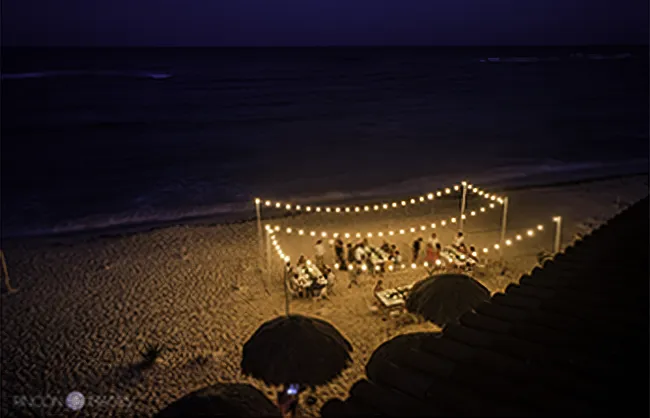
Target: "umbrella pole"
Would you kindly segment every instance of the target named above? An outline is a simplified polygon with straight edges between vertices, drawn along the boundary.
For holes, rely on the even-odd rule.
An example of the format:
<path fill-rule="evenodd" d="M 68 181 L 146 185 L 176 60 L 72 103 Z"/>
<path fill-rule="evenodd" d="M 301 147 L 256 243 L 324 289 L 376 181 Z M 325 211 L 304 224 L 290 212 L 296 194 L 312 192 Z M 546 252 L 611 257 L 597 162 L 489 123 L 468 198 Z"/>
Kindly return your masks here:
<path fill-rule="evenodd" d="M 500 240 L 500 246 L 499 251 L 502 258 L 503 256 L 503 248 L 505 239 L 507 224 L 508 202 L 508 197 L 505 197 L 504 200 L 503 205 L 502 220 Z"/>
<path fill-rule="evenodd" d="M 256 215 L 258 235 L 259 245 L 259 259 L 260 261 L 257 267 L 261 268 L 261 261 L 263 257 L 264 253 L 264 243 L 261 220 L 261 215 L 260 204 L 261 202 L 259 198 L 255 198 L 256 211 Z"/>

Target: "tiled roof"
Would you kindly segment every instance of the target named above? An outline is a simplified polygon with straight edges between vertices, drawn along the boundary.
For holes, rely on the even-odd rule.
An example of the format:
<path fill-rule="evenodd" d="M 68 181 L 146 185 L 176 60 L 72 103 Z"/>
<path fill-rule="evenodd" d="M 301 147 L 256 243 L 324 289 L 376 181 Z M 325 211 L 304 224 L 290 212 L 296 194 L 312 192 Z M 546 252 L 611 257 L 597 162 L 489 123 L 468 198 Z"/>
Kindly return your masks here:
<path fill-rule="evenodd" d="M 379 347 L 366 366 L 367 378 L 356 382 L 346 400 L 329 400 L 322 409 L 322 417 L 355 416 L 426 416 L 449 415 L 493 416 L 570 415 L 648 415 L 649 269 L 649 210 L 647 197 L 617 216 L 541 268 L 537 268 L 488 302 L 461 317 L 459 323 L 447 326 L 441 334 L 425 333 L 396 337 Z"/>

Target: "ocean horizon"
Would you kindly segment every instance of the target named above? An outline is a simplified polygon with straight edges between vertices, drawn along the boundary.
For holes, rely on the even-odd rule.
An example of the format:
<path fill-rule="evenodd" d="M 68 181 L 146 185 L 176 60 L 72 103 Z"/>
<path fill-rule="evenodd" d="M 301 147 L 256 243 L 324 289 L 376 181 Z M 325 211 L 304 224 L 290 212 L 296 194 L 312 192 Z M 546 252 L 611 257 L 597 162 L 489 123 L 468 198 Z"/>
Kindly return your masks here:
<path fill-rule="evenodd" d="M 599 47 L 285 48 L 6 48 L 3 55 L 2 90 L 2 238 L 70 232 L 215 216 L 246 219 L 253 215 L 251 203 L 254 197 L 303 202 L 323 202 L 425 193 L 466 179 L 484 187 L 507 188 L 547 181 L 567 181 L 602 175 L 621 175 L 648 171 L 648 46 Z"/>

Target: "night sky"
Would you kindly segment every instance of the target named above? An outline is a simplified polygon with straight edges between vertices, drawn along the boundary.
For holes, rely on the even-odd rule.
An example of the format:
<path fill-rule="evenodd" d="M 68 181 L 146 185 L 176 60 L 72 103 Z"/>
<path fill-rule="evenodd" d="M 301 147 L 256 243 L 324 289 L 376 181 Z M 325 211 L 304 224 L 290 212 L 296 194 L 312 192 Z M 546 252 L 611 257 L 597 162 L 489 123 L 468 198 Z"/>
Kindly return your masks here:
<path fill-rule="evenodd" d="M 3 0 L 2 5 L 2 41 L 4 45 L 121 46 L 291 46 L 334 45 L 576 45 L 599 44 L 648 44 L 648 0 L 326 0 L 22 0 Z"/>

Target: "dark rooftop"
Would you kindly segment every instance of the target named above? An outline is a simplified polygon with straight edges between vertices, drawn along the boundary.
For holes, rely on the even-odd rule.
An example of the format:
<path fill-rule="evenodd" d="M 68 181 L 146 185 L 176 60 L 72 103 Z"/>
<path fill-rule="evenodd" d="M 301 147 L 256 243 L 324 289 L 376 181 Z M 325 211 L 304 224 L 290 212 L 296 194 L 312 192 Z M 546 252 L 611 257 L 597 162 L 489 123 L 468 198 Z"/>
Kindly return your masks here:
<path fill-rule="evenodd" d="M 442 333 L 404 334 L 385 343 L 376 350 L 366 367 L 367 378 L 356 382 L 346 400 L 332 399 L 322 407 L 322 417 L 355 416 L 409 416 L 466 415 L 477 416 L 513 415 L 648 415 L 649 337 L 649 207 L 647 197 L 627 209 L 544 265 L 508 287 L 504 294 L 496 294 L 486 303 L 461 317 L 459 323 L 447 326 Z"/>

